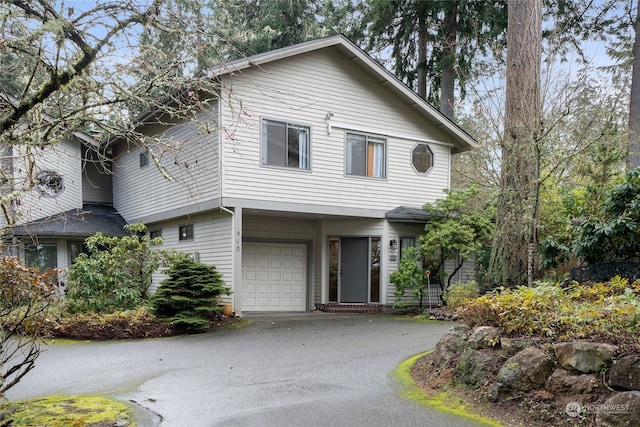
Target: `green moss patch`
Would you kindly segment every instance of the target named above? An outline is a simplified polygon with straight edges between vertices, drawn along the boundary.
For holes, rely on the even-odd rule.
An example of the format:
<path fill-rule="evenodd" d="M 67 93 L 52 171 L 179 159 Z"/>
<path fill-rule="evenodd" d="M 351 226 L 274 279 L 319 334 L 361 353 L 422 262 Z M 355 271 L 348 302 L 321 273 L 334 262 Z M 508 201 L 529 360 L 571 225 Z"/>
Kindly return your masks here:
<path fill-rule="evenodd" d="M 0 406 L 0 413 L 5 422 L 10 420 L 12 427 L 42 426 L 53 427 L 110 427 L 115 425 L 130 426 L 135 426 L 131 408 L 125 404 L 102 396 L 61 396 L 57 395 L 40 398 L 18 401 L 7 402 Z"/>
<path fill-rule="evenodd" d="M 501 427 L 501 425 L 495 421 L 481 416 L 472 412 L 465 402 L 454 394 L 446 392 L 441 392 L 433 396 L 427 396 L 420 387 L 416 384 L 411 375 L 411 370 L 414 364 L 421 358 L 431 351 L 411 357 L 403 362 L 394 370 L 394 375 L 402 387 L 401 396 L 411 399 L 418 403 L 444 412 L 453 414 L 473 421 L 485 425 L 495 427 Z"/>

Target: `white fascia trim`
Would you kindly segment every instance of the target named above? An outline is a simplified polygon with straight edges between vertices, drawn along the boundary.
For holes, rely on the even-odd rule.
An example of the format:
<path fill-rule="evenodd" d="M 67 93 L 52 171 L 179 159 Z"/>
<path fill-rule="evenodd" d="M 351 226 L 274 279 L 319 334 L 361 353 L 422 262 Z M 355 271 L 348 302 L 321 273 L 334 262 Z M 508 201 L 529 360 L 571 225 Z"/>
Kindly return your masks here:
<path fill-rule="evenodd" d="M 319 205 L 315 205 L 299 203 L 294 203 L 278 201 L 265 201 L 223 197 L 223 205 L 229 208 L 238 207 L 246 209 L 245 214 L 253 210 L 261 210 L 281 212 L 319 215 L 369 218 L 384 219 L 386 214 L 387 210 L 346 207 Z"/>

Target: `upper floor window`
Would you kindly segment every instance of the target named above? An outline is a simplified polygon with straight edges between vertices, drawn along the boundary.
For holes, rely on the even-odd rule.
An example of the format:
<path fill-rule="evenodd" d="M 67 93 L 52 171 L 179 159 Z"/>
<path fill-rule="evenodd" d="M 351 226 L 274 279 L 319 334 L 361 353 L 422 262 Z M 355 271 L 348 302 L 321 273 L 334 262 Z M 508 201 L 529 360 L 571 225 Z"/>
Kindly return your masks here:
<path fill-rule="evenodd" d="M 291 123 L 268 120 L 262 120 L 262 164 L 276 166 L 310 170 L 310 127 Z"/>
<path fill-rule="evenodd" d="M 350 175 L 374 177 L 377 178 L 386 178 L 386 139 L 362 134 L 347 133 L 346 138 L 346 174 Z"/>
<path fill-rule="evenodd" d="M 149 232 L 150 238 L 150 239 L 161 238 L 162 236 L 162 230 L 152 230 Z"/>
<path fill-rule="evenodd" d="M 194 237 L 193 223 L 188 225 L 184 225 L 179 227 L 179 239 L 180 241 L 187 240 L 192 240 Z"/>
<path fill-rule="evenodd" d="M 417 172 L 421 173 L 425 173 L 429 171 L 433 166 L 433 153 L 428 145 L 424 143 L 419 143 L 413 148 L 411 161 L 413 166 Z"/>
<path fill-rule="evenodd" d="M 140 153 L 139 159 L 141 168 L 148 165 L 149 163 L 149 155 L 148 151 L 143 151 L 145 152 Z"/>

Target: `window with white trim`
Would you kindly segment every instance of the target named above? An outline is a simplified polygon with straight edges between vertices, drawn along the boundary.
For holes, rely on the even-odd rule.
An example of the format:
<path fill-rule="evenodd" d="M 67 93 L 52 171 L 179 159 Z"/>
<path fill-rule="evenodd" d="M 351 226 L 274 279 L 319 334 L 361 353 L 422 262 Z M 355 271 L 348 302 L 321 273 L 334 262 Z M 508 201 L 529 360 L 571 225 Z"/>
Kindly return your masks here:
<path fill-rule="evenodd" d="M 262 119 L 262 164 L 266 165 L 306 170 L 310 170 L 310 127 L 308 126 L 285 122 Z"/>
<path fill-rule="evenodd" d="M 386 139 L 384 138 L 367 135 L 347 132 L 346 137 L 346 143 L 345 170 L 347 175 L 363 176 L 379 178 L 386 178 Z"/>

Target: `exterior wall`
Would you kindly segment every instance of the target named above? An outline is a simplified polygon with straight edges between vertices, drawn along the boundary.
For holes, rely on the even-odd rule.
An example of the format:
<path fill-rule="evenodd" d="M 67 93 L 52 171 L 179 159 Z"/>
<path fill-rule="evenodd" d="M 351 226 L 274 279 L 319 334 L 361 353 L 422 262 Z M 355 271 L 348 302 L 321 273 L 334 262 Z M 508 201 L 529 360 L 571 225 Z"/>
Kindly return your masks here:
<path fill-rule="evenodd" d="M 105 164 L 97 157 L 95 153 L 85 150 L 82 179 L 82 197 L 84 203 L 105 204 L 113 204 L 113 187 L 111 169 L 111 164 Z"/>
<path fill-rule="evenodd" d="M 182 121 L 169 128 L 154 127 L 145 130 L 148 134 L 161 137 L 166 144 L 153 146 L 152 150 L 165 171 L 164 176 L 150 157 L 148 166 L 140 167 L 140 155 L 144 151 L 138 147 L 119 147 L 124 152 L 118 156 L 114 169 L 113 185 L 114 197 L 114 206 L 127 222 L 147 221 L 154 214 L 156 220 L 172 218 L 172 211 L 192 206 L 190 214 L 202 210 L 204 205 L 211 207 L 211 203 L 217 202 L 219 195 L 219 179 L 218 136 L 214 108 L 211 112 L 201 113 L 198 118 L 201 123 L 197 124 L 187 121 Z"/>
<path fill-rule="evenodd" d="M 33 188 L 25 193 L 20 197 L 20 214 L 19 223 L 23 223 L 46 217 L 61 212 L 82 207 L 82 180 L 80 143 L 76 140 L 69 140 L 65 139 L 50 149 L 39 151 L 34 151 L 33 155 L 36 167 L 34 173 L 47 170 L 59 173 L 63 178 L 64 190 L 55 197 L 44 197 L 38 189 Z M 27 185 L 24 172 L 26 167 L 24 160 L 20 153 L 16 153 L 14 160 L 14 168 L 17 188 L 23 188 Z"/>
<path fill-rule="evenodd" d="M 388 282 L 390 273 L 398 270 L 401 255 L 400 244 L 400 238 L 405 237 L 415 237 L 417 243 L 418 236 L 424 233 L 424 224 L 406 223 L 398 223 L 394 222 L 389 224 L 389 239 L 395 239 L 398 243 L 398 248 L 394 250 L 395 260 L 388 260 L 388 271 L 385 279 L 388 283 L 387 294 L 387 299 L 388 305 L 392 305 L 396 302 L 395 289 L 395 285 Z M 401 299 L 408 303 L 413 303 L 414 299 L 412 294 L 408 293 Z"/>
<path fill-rule="evenodd" d="M 447 137 L 402 99 L 337 51 L 325 49 L 271 63 L 222 78 L 232 94 L 221 96 L 223 125 L 235 139 L 224 139 L 223 198 L 278 202 L 287 201 L 322 207 L 363 207 L 387 211 L 401 205 L 418 206 L 441 197 L 443 188 L 449 188 L 450 148 Z M 311 171 L 261 166 L 261 118 L 305 124 L 311 126 Z M 345 176 L 345 133 L 347 129 L 381 134 L 387 137 L 387 179 Z M 411 150 L 418 141 L 429 142 L 434 155 L 434 167 L 426 174 L 416 173 L 411 164 Z"/>
<path fill-rule="evenodd" d="M 233 287 L 233 244 L 232 219 L 231 215 L 223 212 L 214 212 L 194 216 L 190 218 L 180 218 L 147 226 L 149 231 L 162 230 L 163 244 L 158 248 L 175 249 L 183 253 L 193 254 L 197 253 L 197 259 L 201 262 L 215 266 L 222 275 L 227 287 Z M 183 241 L 178 240 L 179 226 L 193 223 L 194 229 L 194 239 Z M 159 271 L 154 274 L 152 288 L 153 292 L 166 276 Z M 226 295 L 222 300 L 229 303 L 232 297 Z"/>

